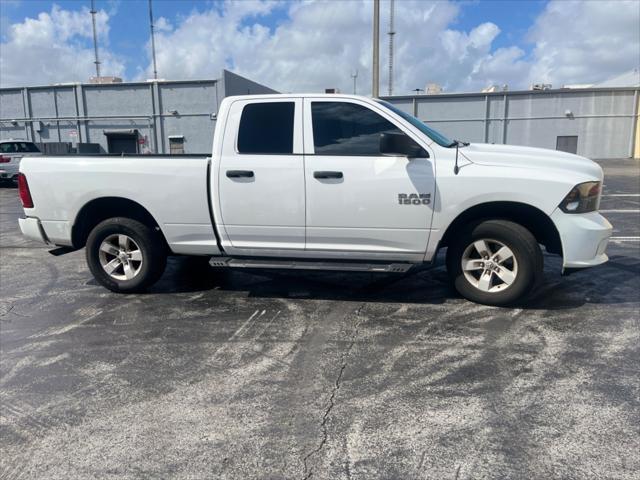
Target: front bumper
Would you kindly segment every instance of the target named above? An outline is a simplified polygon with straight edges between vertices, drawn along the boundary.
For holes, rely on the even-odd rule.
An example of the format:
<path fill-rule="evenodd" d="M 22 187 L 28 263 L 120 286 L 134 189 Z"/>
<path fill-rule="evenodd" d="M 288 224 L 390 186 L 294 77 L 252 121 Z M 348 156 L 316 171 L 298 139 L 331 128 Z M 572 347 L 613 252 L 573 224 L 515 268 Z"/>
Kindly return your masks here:
<path fill-rule="evenodd" d="M 26 217 L 28 218 L 19 218 L 18 220 L 20 229 L 23 235 L 33 240 L 38 241 L 42 243 L 49 244 L 50 242 L 45 233 L 39 220 L 36 218 Z"/>
<path fill-rule="evenodd" d="M 563 251 L 563 269 L 585 268 L 605 263 L 608 259 L 605 251 L 612 233 L 613 228 L 606 218 L 596 212 L 581 214 L 567 214 L 558 208 L 552 213 L 551 218 L 559 232 Z"/>

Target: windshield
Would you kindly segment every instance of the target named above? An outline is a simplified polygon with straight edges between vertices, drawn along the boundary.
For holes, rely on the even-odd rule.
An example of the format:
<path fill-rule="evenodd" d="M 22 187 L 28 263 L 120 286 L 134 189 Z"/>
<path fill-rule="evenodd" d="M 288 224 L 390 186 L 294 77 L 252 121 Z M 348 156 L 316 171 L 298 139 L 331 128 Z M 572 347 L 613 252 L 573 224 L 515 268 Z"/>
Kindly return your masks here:
<path fill-rule="evenodd" d="M 399 109 L 386 101 L 375 100 L 380 104 L 397 114 L 417 128 L 428 137 L 442 147 L 450 147 L 455 146 L 456 143 L 440 133 L 426 125 L 426 124 L 415 117 Z"/>

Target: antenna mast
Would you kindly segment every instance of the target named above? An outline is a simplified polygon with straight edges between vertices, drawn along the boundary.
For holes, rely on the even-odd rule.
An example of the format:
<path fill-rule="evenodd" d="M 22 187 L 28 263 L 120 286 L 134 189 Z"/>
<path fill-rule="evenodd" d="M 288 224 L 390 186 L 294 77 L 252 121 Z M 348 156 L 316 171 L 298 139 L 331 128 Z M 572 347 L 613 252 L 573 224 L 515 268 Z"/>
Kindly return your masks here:
<path fill-rule="evenodd" d="M 394 0 L 390 0 L 390 6 L 389 29 L 388 33 L 389 37 L 389 52 L 388 61 L 389 63 L 388 68 L 389 72 L 388 87 L 388 95 L 391 96 L 393 95 L 393 65 L 394 57 L 393 59 L 394 49 L 394 37 L 396 33 L 394 29 Z"/>
<path fill-rule="evenodd" d="M 148 0 L 149 14 L 150 27 L 151 39 L 152 52 L 154 80 L 158 78 L 157 71 L 156 57 L 155 46 L 155 41 L 154 26 L 153 19 L 152 4 L 152 0 Z"/>
<path fill-rule="evenodd" d="M 92 17 L 93 37 L 95 60 L 94 62 L 96 70 L 96 75 L 99 79 L 101 75 L 100 70 L 100 66 L 101 62 L 99 61 L 98 46 L 97 41 L 96 20 L 95 16 L 97 12 L 96 13 L 95 6 L 95 0 L 91 0 L 91 8 L 90 13 Z"/>

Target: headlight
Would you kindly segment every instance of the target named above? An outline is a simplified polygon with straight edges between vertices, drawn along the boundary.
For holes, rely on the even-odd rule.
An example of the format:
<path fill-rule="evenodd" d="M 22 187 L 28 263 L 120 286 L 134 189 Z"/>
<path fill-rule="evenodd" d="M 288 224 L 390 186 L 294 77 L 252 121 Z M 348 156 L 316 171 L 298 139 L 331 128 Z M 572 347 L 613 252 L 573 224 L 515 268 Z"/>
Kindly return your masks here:
<path fill-rule="evenodd" d="M 601 185 L 600 182 L 585 182 L 575 186 L 564 199 L 559 206 L 564 213 L 585 213 L 595 211 L 599 208 L 600 190 Z"/>

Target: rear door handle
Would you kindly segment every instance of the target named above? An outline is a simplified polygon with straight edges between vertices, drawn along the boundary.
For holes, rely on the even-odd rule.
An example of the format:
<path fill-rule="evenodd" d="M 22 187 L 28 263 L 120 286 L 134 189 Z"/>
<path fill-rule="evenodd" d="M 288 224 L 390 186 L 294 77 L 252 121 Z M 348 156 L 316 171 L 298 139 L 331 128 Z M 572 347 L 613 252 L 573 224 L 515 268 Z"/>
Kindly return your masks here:
<path fill-rule="evenodd" d="M 228 178 L 252 178 L 254 177 L 254 173 L 253 171 L 245 170 L 229 170 L 225 173 Z"/>
<path fill-rule="evenodd" d="M 313 175 L 315 179 L 342 179 L 343 177 L 343 172 L 333 171 L 315 171 Z"/>

